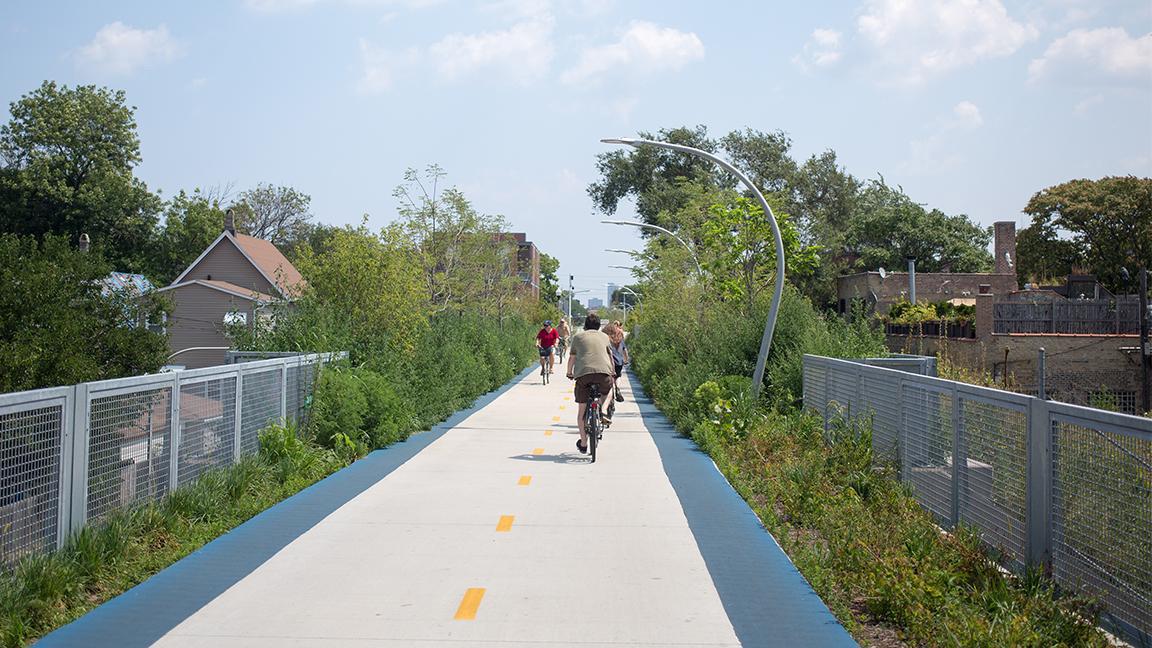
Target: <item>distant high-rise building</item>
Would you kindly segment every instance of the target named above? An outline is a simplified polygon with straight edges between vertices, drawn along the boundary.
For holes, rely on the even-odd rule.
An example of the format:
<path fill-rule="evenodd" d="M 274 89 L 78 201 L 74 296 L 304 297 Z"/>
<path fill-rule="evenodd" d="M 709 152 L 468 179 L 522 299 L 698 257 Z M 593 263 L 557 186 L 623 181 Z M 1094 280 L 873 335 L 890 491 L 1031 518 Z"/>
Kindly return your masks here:
<path fill-rule="evenodd" d="M 613 283 L 607 283 L 607 292 L 606 303 L 613 304 L 613 297 L 615 293 L 619 288 L 619 286 Z"/>
<path fill-rule="evenodd" d="M 604 301 L 599 298 L 592 297 L 594 298 L 589 298 L 587 306 L 588 310 L 603 308 L 604 306 Z"/>

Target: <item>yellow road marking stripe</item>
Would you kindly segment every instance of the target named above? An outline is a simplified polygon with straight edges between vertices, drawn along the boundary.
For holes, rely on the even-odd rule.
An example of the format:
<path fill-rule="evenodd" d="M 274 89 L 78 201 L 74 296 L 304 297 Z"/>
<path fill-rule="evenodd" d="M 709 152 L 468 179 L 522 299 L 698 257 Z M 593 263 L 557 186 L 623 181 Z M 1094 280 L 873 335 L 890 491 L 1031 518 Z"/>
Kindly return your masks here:
<path fill-rule="evenodd" d="M 565 410 L 565 406 L 563 405 L 562 405 L 558 408 L 561 410 Z"/>
<path fill-rule="evenodd" d="M 466 591 L 454 617 L 455 620 L 474 620 L 481 602 L 485 593 L 485 588 L 469 588 Z"/>
<path fill-rule="evenodd" d="M 496 530 L 498 532 L 507 532 L 511 530 L 514 520 L 514 516 L 506 515 L 505 516 L 501 516 L 497 525 Z"/>
<path fill-rule="evenodd" d="M 545 436 L 551 436 L 553 433 L 553 431 L 551 430 L 547 430 L 544 432 Z"/>
<path fill-rule="evenodd" d="M 570 399 L 570 397 L 568 396 L 564 396 L 563 399 L 565 401 L 569 401 Z"/>
<path fill-rule="evenodd" d="M 528 475 L 522 475 L 518 481 L 518 485 L 523 486 L 527 486 L 531 483 L 532 476 Z"/>
<path fill-rule="evenodd" d="M 542 455 L 545 449 L 541 448 L 534 448 L 532 452 L 533 455 Z"/>
<path fill-rule="evenodd" d="M 554 416 L 552 420 L 554 421 L 552 422 L 558 422 L 560 421 L 560 417 L 558 416 Z"/>

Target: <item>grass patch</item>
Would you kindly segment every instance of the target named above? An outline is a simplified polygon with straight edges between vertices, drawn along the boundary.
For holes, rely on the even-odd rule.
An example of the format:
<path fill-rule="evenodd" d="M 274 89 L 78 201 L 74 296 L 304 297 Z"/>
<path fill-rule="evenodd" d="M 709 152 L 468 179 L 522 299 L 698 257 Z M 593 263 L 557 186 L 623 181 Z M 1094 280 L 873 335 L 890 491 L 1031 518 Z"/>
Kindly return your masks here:
<path fill-rule="evenodd" d="M 102 526 L 84 528 L 56 553 L 26 558 L 0 577 L 0 645 L 19 647 L 85 614 L 93 608 L 127 590 L 262 511 L 349 464 L 353 457 L 300 438 L 293 427 L 272 426 L 262 433 L 260 453 L 246 457 L 230 467 L 207 472 L 194 483 L 176 490 L 164 500 L 112 515 Z"/>
<path fill-rule="evenodd" d="M 763 412 L 740 402 L 741 379 L 704 383 L 695 393 L 695 415 L 677 420 L 711 456 L 840 621 L 864 644 L 901 642 L 921 646 L 1110 646 L 1096 626 L 1099 609 L 1090 599 L 1057 595 L 1051 581 L 1032 572 L 1019 577 L 1005 574 L 974 532 L 964 527 L 944 534 L 898 478 L 895 468 L 874 465 L 870 428 L 837 421 L 826 433 L 822 419 L 798 413 Z M 877 630 L 886 631 L 888 642 L 877 639 Z"/>

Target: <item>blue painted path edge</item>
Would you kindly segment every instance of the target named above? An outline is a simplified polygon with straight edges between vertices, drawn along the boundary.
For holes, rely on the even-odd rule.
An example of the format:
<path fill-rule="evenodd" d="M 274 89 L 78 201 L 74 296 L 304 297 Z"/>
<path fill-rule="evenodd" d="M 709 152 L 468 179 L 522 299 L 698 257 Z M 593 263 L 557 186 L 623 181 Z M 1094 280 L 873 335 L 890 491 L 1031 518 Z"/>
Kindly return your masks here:
<path fill-rule="evenodd" d="M 479 398 L 470 408 L 459 411 L 427 432 L 414 434 L 407 440 L 377 451 L 264 511 L 119 596 L 101 605 L 75 621 L 47 635 L 36 643 L 39 648 L 113 646 L 124 648 L 151 645 L 230 587 L 248 575 L 287 545 L 344 504 L 385 477 L 473 413 L 489 404 L 534 370 L 535 366 L 530 366 L 504 386 Z"/>
<path fill-rule="evenodd" d="M 690 527 L 725 610 L 742 645 L 748 647 L 854 647 L 858 645 L 822 601 L 740 495 L 735 491 L 710 458 L 691 440 L 679 434 L 671 423 L 644 395 L 638 381 L 633 375 L 632 384 L 642 418 L 657 447 L 666 473 L 679 499 Z"/>

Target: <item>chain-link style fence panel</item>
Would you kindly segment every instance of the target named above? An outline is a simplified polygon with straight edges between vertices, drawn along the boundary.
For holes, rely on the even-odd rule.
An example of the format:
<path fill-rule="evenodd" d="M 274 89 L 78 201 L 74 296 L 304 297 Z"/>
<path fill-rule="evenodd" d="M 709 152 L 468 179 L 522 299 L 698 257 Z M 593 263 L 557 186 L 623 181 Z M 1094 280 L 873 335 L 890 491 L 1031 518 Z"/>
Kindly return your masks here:
<path fill-rule="evenodd" d="M 1152 439 L 1124 425 L 1053 414 L 1052 434 L 1052 571 L 1057 580 L 1063 585 L 1099 598 L 1111 614 L 1147 632 L 1152 628 Z"/>
<path fill-rule="evenodd" d="M 235 456 L 236 420 L 236 376 L 230 376 L 180 385 L 180 440 L 178 470 L 178 484 L 183 485 L 196 480 L 204 471 L 229 465 L 233 462 Z"/>
<path fill-rule="evenodd" d="M 193 482 L 208 469 L 230 466 L 241 453 L 258 451 L 258 432 L 267 425 L 285 420 L 302 421 L 308 412 L 317 367 L 346 354 L 315 354 L 270 359 L 218 367 L 95 382 L 66 387 L 0 394 L 0 569 L 9 568 L 22 557 L 59 548 L 69 535 L 87 524 L 99 523 L 115 512 L 160 499 L 178 486 Z"/>
<path fill-rule="evenodd" d="M 283 367 L 274 367 L 257 371 L 246 370 L 242 377 L 241 430 L 241 454 L 251 454 L 259 451 L 259 432 L 268 426 L 281 420 L 283 416 L 281 399 Z"/>
<path fill-rule="evenodd" d="M 57 542 L 60 520 L 61 461 L 63 432 L 68 414 L 66 397 L 56 394 L 45 399 L 6 407 L 0 402 L 0 567 L 8 567 L 24 556 L 53 548 Z"/>
<path fill-rule="evenodd" d="M 973 526 L 987 545 L 1003 556 L 1004 565 L 1018 570 L 1031 563 L 1049 568 L 1060 588 L 1091 594 L 1105 605 L 1108 626 L 1147 644 L 1152 638 L 1152 419 L 1078 406 L 845 360 L 804 356 L 804 406 L 821 414 L 830 426 L 840 417 L 872 423 L 874 447 L 882 448 L 895 433 L 902 479 L 911 484 L 917 500 L 947 528 L 958 522 Z"/>

